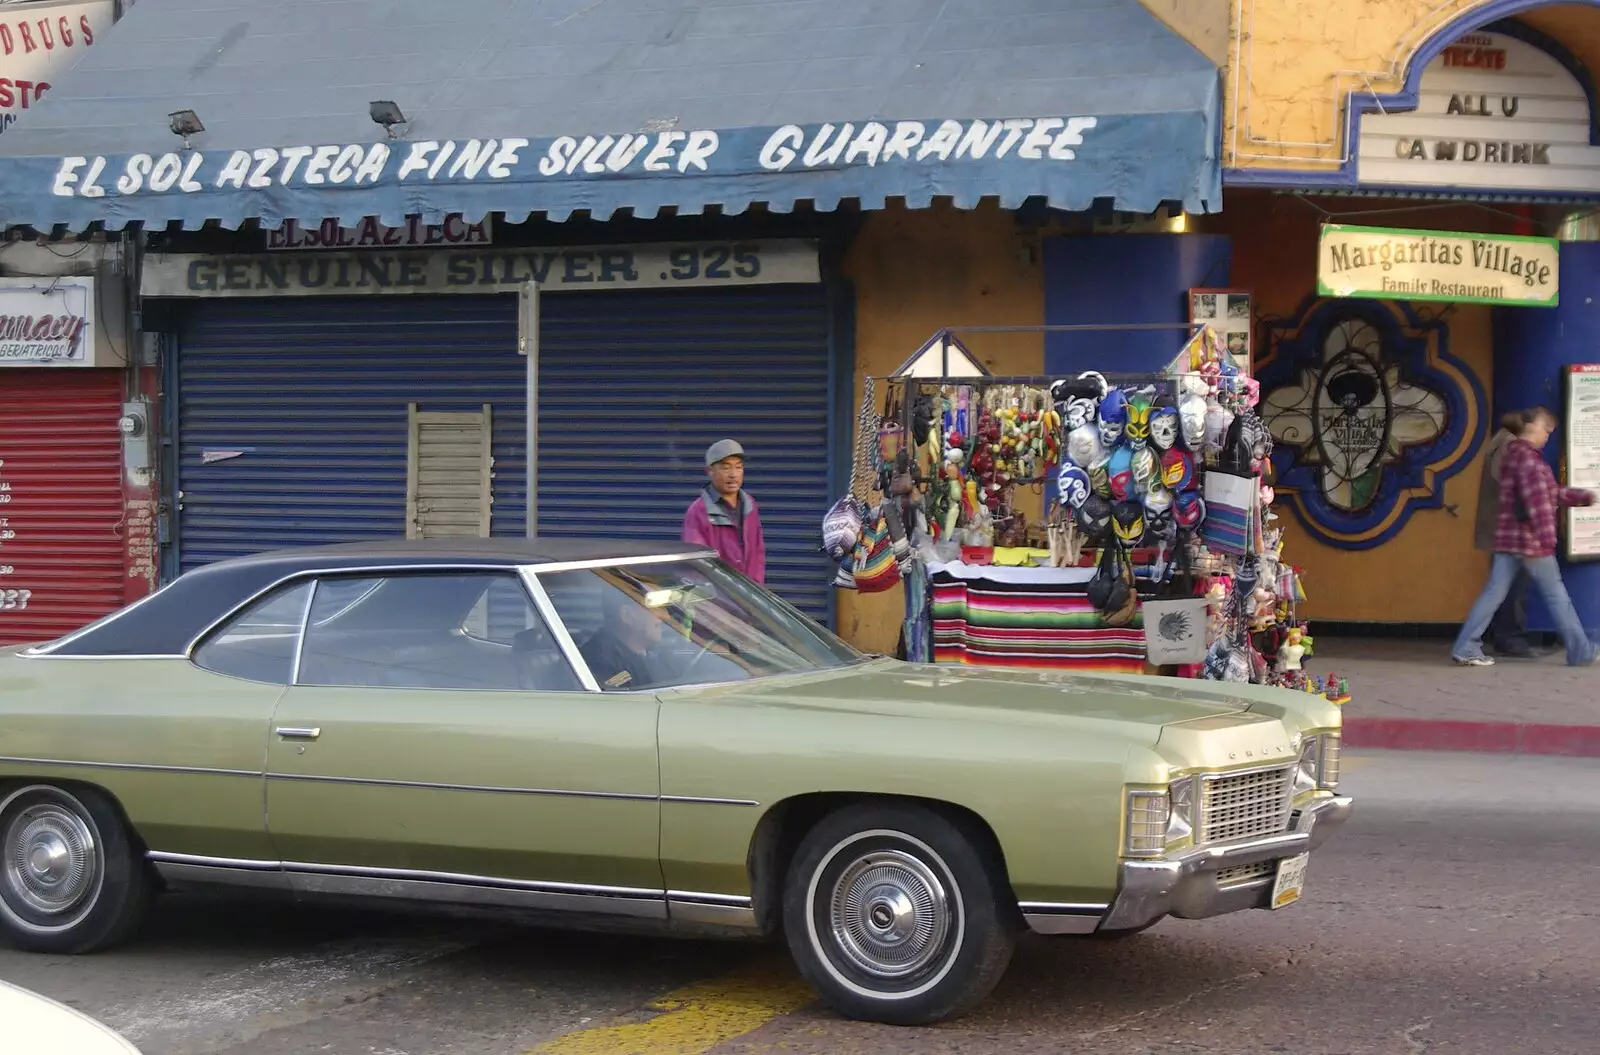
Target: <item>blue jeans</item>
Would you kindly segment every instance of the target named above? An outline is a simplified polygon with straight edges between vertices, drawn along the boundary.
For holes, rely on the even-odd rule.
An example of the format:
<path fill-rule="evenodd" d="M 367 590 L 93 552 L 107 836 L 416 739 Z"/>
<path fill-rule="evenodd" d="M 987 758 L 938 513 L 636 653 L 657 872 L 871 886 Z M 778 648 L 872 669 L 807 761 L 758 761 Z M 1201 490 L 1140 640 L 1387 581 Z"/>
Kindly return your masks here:
<path fill-rule="evenodd" d="M 1562 581 L 1556 557 L 1527 558 L 1505 553 L 1495 553 L 1489 579 L 1466 619 L 1452 649 L 1453 658 L 1464 660 L 1482 657 L 1482 638 L 1516 579 L 1519 569 L 1524 570 L 1537 586 L 1553 618 L 1566 649 L 1568 665 L 1584 665 L 1595 659 L 1596 647 L 1588 638 Z"/>

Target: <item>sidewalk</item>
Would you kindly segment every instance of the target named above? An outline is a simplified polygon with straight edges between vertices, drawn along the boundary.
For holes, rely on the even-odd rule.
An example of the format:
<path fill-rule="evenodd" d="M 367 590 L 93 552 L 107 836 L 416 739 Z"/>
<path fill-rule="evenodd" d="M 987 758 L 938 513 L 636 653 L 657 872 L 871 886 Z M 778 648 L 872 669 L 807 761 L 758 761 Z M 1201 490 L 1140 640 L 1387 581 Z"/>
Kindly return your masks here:
<path fill-rule="evenodd" d="M 1502 659 L 1490 668 L 1459 668 L 1450 662 L 1449 641 L 1318 638 L 1316 656 L 1306 659 L 1306 668 L 1320 677 L 1332 670 L 1348 680 L 1352 699 L 1345 708 L 1344 739 L 1346 746 L 1411 750 L 1443 750 L 1600 757 L 1600 668 L 1568 668 L 1560 651 L 1537 661 Z"/>

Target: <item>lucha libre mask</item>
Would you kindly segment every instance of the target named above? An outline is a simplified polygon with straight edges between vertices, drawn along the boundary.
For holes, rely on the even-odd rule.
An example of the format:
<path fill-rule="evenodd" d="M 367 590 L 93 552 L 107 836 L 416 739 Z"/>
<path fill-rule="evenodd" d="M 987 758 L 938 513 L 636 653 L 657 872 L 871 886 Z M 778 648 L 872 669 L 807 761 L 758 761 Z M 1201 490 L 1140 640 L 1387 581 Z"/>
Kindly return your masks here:
<path fill-rule="evenodd" d="M 1104 541 L 1110 532 L 1111 506 L 1106 499 L 1097 494 L 1091 494 L 1075 512 L 1075 520 L 1081 532 L 1089 542 L 1096 543 Z"/>
<path fill-rule="evenodd" d="M 1197 452 L 1203 448 L 1206 432 L 1207 401 L 1204 397 L 1191 393 L 1183 397 L 1178 409 L 1180 436 L 1183 445 L 1188 451 Z"/>
<path fill-rule="evenodd" d="M 1099 429 L 1102 441 L 1108 448 L 1116 445 L 1124 436 L 1128 420 L 1128 402 L 1124 393 L 1119 389 L 1112 388 L 1101 400 L 1098 407 Z"/>
<path fill-rule="evenodd" d="M 1088 473 L 1083 467 L 1076 465 L 1063 465 L 1060 470 L 1057 481 L 1060 499 L 1069 509 L 1078 510 L 1090 495 L 1090 482 Z"/>
<path fill-rule="evenodd" d="M 1075 430 L 1086 425 L 1091 425 L 1094 421 L 1097 401 L 1092 398 L 1079 396 L 1075 396 L 1067 399 L 1064 420 L 1069 430 Z"/>
<path fill-rule="evenodd" d="M 1135 493 L 1135 487 L 1132 462 L 1132 452 L 1127 446 L 1119 446 L 1113 453 L 1107 470 L 1110 481 L 1111 495 L 1114 500 L 1122 501 L 1132 498 Z"/>
<path fill-rule="evenodd" d="M 1143 541 L 1146 531 L 1145 513 L 1143 504 L 1138 501 L 1119 501 L 1113 505 L 1111 523 L 1115 539 L 1126 549 L 1133 549 Z"/>
<path fill-rule="evenodd" d="M 1162 452 L 1172 449 L 1177 444 L 1179 429 L 1178 411 L 1174 408 L 1169 406 L 1155 408 L 1150 417 L 1149 428 L 1149 441 Z"/>
<path fill-rule="evenodd" d="M 1163 539 L 1171 538 L 1175 532 L 1174 507 L 1174 493 L 1157 483 L 1144 495 L 1144 503 L 1147 532 L 1152 538 Z"/>
<path fill-rule="evenodd" d="M 1090 469 L 1103 462 L 1106 452 L 1098 430 L 1092 423 L 1086 423 L 1070 430 L 1067 439 L 1067 455 L 1071 462 L 1086 469 Z"/>
<path fill-rule="evenodd" d="M 1106 381 L 1098 374 L 1089 372 L 1074 380 L 1060 380 L 1051 385 L 1051 397 L 1068 431 L 1074 430 L 1084 425 L 1094 423 L 1096 406 L 1107 390 Z"/>
<path fill-rule="evenodd" d="M 1189 490 L 1195 486 L 1195 475 L 1194 456 L 1186 451 L 1174 449 L 1161 453 L 1159 480 L 1167 488 L 1175 492 Z"/>
<path fill-rule="evenodd" d="M 1174 516 L 1178 529 L 1186 531 L 1194 531 L 1203 523 L 1206 513 L 1205 504 L 1198 491 L 1177 492 L 1174 503 Z"/>
<path fill-rule="evenodd" d="M 1148 399 L 1142 396 L 1136 396 L 1128 402 L 1125 434 L 1130 444 L 1136 449 L 1143 449 L 1148 442 L 1150 435 L 1150 420 L 1153 407 Z"/>
<path fill-rule="evenodd" d="M 1140 447 L 1132 452 L 1131 469 L 1135 494 L 1143 495 L 1158 477 L 1158 463 L 1155 451 L 1148 447 Z"/>

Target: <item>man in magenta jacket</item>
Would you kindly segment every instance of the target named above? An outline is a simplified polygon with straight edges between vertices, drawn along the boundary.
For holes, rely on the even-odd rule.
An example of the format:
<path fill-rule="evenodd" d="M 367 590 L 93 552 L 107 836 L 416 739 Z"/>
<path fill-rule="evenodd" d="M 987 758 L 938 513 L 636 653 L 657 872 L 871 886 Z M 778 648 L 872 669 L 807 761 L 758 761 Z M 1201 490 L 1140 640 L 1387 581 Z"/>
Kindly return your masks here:
<path fill-rule="evenodd" d="M 758 583 L 765 583 L 765 546 L 758 506 L 743 488 L 745 454 L 742 446 L 734 440 L 725 439 L 712 444 L 706 452 L 706 467 L 709 483 L 685 512 L 681 537 L 684 542 L 714 548 L 724 562 Z"/>

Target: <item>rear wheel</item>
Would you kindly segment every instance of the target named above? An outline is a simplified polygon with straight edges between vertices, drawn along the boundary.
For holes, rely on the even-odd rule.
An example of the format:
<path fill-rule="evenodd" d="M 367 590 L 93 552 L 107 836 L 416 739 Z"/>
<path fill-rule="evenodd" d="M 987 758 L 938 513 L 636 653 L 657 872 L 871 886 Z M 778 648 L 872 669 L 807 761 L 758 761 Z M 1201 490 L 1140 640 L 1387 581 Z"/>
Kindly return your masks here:
<path fill-rule="evenodd" d="M 785 930 L 792 955 L 803 975 L 835 1010 L 852 1018 L 906 1025 L 930 1023 L 968 1010 L 991 992 L 1008 966 L 1014 943 L 1014 929 L 1000 899 L 1007 886 L 981 849 L 975 834 L 929 810 L 911 807 L 865 805 L 847 808 L 824 819 L 802 841 L 790 870 L 784 897 Z"/>
<path fill-rule="evenodd" d="M 92 951 L 121 941 L 137 927 L 152 892 L 149 872 L 130 842 L 124 822 L 105 795 L 89 790 L 69 790 L 49 784 L 32 784 L 0 792 L 0 931 L 18 948 L 30 951 L 71 954 Z"/>

